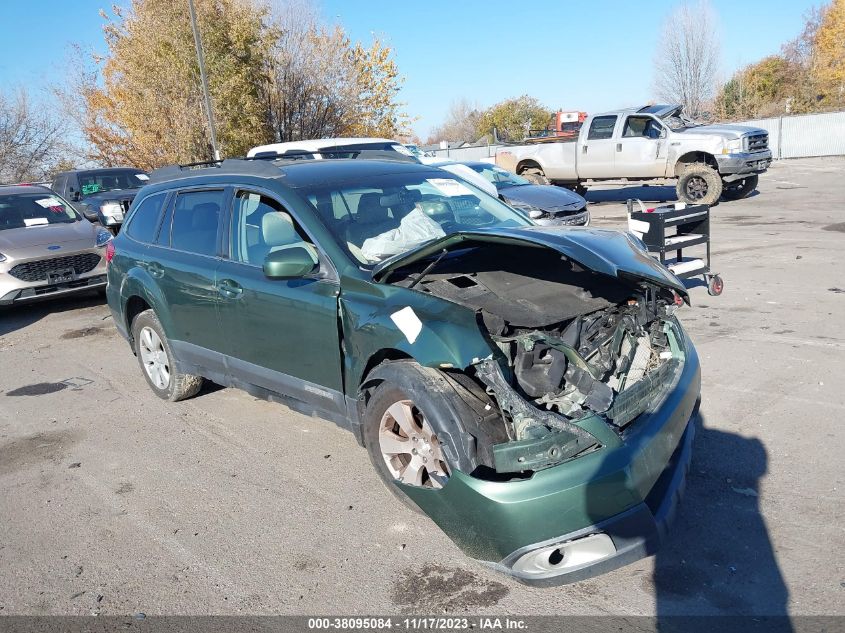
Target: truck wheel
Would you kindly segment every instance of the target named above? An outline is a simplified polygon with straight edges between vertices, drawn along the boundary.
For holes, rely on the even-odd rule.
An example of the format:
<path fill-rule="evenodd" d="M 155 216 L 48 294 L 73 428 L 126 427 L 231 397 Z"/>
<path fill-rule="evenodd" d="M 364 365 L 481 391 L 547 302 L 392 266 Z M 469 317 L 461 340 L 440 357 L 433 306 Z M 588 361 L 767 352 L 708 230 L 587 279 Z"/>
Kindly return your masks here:
<path fill-rule="evenodd" d="M 677 197 L 679 201 L 691 204 L 699 204 L 716 205 L 722 193 L 722 181 L 717 171 L 705 163 L 693 163 L 686 166 L 680 174 L 676 187 Z"/>
<path fill-rule="evenodd" d="M 542 169 L 533 167 L 531 168 L 527 168 L 522 171 L 520 175 L 533 184 L 546 185 L 550 182 L 546 177 Z"/>
<path fill-rule="evenodd" d="M 570 185 L 563 185 L 563 187 L 568 189 L 583 197 L 585 196 L 588 190 L 586 186 L 578 184 L 576 185 L 568 184 Z"/>
<path fill-rule="evenodd" d="M 723 183 L 723 188 L 722 197 L 727 200 L 737 200 L 745 198 L 753 192 L 757 187 L 759 178 L 756 174 L 745 178 L 728 183 Z"/>

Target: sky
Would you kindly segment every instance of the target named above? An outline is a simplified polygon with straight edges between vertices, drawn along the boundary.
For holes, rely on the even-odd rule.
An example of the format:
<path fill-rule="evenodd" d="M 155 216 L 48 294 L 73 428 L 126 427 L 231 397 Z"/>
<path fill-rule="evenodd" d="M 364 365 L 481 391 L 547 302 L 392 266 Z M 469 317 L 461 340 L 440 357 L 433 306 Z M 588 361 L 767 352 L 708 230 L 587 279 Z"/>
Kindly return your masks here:
<path fill-rule="evenodd" d="M 678 0 L 579 2 L 533 0 L 529 3 L 498 0 L 316 0 L 316 5 L 328 22 L 341 24 L 353 39 L 369 42 L 374 33 L 394 48 L 397 65 L 406 79 L 400 96 L 409 114 L 418 118 L 413 128 L 422 139 L 445 118 L 452 101 L 463 98 L 483 108 L 502 100 L 524 94 L 534 96 L 549 108 L 593 112 L 645 103 L 652 98 L 653 61 L 663 20 Z M 72 43 L 104 51 L 100 8 L 110 7 L 113 0 L 0 0 L 0 88 L 5 92 L 21 85 L 45 99 L 47 89 L 63 79 Z M 780 50 L 781 45 L 801 33 L 805 14 L 820 0 L 711 0 L 720 24 L 723 78 L 729 77 L 733 70 Z"/>

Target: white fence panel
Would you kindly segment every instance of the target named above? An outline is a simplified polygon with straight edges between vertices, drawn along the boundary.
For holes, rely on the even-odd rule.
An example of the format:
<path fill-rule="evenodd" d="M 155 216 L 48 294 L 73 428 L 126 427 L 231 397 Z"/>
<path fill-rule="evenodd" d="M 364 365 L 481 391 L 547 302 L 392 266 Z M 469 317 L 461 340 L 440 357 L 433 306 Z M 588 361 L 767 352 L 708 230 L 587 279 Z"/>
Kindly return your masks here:
<path fill-rule="evenodd" d="M 830 113 L 782 118 L 782 138 L 781 158 L 791 158 L 845 154 L 845 112 Z"/>

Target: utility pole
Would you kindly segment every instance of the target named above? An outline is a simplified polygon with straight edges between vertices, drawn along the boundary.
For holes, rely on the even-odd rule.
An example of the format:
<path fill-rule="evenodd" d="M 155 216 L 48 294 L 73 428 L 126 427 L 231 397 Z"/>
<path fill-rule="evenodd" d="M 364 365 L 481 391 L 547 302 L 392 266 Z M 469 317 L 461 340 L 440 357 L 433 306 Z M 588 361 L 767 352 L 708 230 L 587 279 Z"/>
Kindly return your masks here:
<path fill-rule="evenodd" d="M 204 58 L 200 34 L 198 29 L 194 4 L 193 0 L 188 0 L 189 10 L 197 54 L 199 70 L 208 120 L 212 146 L 215 160 L 220 160 L 220 154 L 217 143 L 216 131 L 214 118 L 211 101 L 205 69 Z"/>

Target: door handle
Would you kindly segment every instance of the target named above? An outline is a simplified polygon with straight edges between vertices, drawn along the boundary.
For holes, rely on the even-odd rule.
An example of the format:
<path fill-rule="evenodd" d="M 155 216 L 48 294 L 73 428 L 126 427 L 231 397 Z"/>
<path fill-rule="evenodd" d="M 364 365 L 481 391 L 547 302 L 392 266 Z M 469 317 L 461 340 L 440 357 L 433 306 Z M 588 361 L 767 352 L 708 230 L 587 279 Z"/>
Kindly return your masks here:
<path fill-rule="evenodd" d="M 236 281 L 225 279 L 218 282 L 217 287 L 219 293 L 226 298 L 235 299 L 239 298 L 243 294 L 243 289 Z"/>
<path fill-rule="evenodd" d="M 587 149 L 588 147 L 587 145 L 583 145 L 582 148 L 582 153 L 585 154 L 587 153 Z"/>
<path fill-rule="evenodd" d="M 617 143 L 616 146 L 616 150 L 617 152 L 621 152 L 622 150 L 622 145 L 621 143 Z"/>
<path fill-rule="evenodd" d="M 158 278 L 162 277 L 164 274 L 164 269 L 161 265 L 156 262 L 150 262 L 147 266 L 147 270 L 151 276 Z"/>

